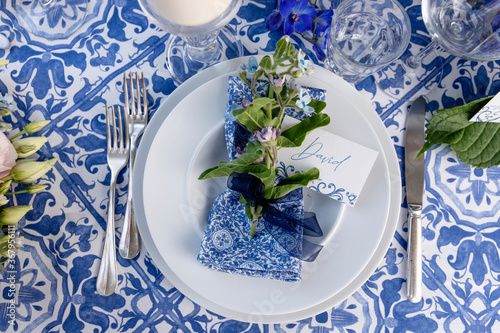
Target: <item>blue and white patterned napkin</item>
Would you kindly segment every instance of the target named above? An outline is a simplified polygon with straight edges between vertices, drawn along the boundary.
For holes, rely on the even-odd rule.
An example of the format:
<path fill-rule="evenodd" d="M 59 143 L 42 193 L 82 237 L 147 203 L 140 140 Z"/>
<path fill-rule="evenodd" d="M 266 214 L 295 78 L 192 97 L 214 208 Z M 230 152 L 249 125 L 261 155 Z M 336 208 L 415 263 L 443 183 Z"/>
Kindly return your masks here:
<path fill-rule="evenodd" d="M 202 241 L 198 260 L 209 268 L 225 272 L 257 277 L 263 277 L 286 281 L 299 281 L 301 274 L 301 261 L 286 251 L 296 246 L 300 246 L 302 235 L 294 237 L 284 233 L 279 242 L 268 231 L 261 222 L 258 226 L 255 238 L 249 236 L 251 224 L 244 211 L 244 205 L 239 203 L 240 193 L 227 189 L 215 200 L 208 220 L 208 224 Z M 237 147 L 243 149 L 251 138 L 251 134 L 234 120 L 232 116 L 233 109 L 241 107 L 253 99 L 253 94 L 250 88 L 237 77 L 229 77 L 228 101 L 226 106 L 225 135 L 228 152 L 231 161 L 237 157 Z M 276 205 L 279 209 L 291 215 L 303 216 L 303 202 L 302 189 L 297 189 L 279 200 Z M 325 90 L 305 88 L 313 99 L 325 100 Z M 299 119 L 303 119 L 308 116 L 302 111 L 286 110 L 287 115 Z M 257 90 L 263 96 L 267 88 L 267 82 L 259 82 Z M 283 248 L 284 243 L 287 249 Z"/>

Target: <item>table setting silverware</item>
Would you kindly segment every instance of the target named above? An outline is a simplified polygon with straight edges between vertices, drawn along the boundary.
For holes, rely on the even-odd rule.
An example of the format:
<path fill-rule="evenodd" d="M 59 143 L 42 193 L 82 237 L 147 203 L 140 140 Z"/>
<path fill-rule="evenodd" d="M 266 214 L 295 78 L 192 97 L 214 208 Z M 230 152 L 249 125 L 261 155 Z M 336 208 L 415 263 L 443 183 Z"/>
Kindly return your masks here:
<path fill-rule="evenodd" d="M 104 296 L 108 296 L 114 293 L 117 287 L 117 269 L 115 237 L 115 223 L 114 219 L 115 211 L 115 194 L 117 178 L 119 173 L 125 166 L 129 158 L 130 142 L 129 132 L 123 128 L 127 128 L 129 119 L 126 115 L 122 116 L 122 112 L 118 106 L 116 114 L 114 106 L 106 107 L 106 122 L 107 144 L 107 160 L 111 175 L 110 180 L 108 210 L 106 230 L 102 255 L 96 285 L 96 289 L 99 294 Z"/>
<path fill-rule="evenodd" d="M 130 95 L 129 93 L 126 73 L 124 73 L 123 81 L 124 85 L 125 105 L 126 114 L 129 119 L 128 124 L 128 133 L 130 136 L 129 165 L 128 170 L 129 174 L 128 183 L 128 189 L 126 209 L 119 245 L 119 252 L 122 257 L 126 259 L 131 259 L 135 257 L 139 254 L 141 246 L 141 241 L 133 211 L 133 200 L 132 196 L 133 186 L 133 180 L 132 175 L 136 149 L 140 138 L 148 122 L 147 97 L 145 87 L 144 75 L 141 72 L 142 98 L 141 104 L 141 91 L 138 73 L 135 74 L 135 81 L 131 73 L 129 73 L 130 89 Z M 134 88 L 134 80 L 135 82 L 135 91 Z"/>
<path fill-rule="evenodd" d="M 420 301 L 422 297 L 422 261 L 421 254 L 422 228 L 421 215 L 423 207 L 423 197 L 425 173 L 425 162 L 424 155 L 417 157 L 418 153 L 424 144 L 425 134 L 425 118 L 426 102 L 424 98 L 420 97 L 411 105 L 406 124 L 405 174 L 407 201 L 409 214 L 408 221 L 409 225 L 407 275 L 407 297 L 409 301 L 415 303 Z"/>

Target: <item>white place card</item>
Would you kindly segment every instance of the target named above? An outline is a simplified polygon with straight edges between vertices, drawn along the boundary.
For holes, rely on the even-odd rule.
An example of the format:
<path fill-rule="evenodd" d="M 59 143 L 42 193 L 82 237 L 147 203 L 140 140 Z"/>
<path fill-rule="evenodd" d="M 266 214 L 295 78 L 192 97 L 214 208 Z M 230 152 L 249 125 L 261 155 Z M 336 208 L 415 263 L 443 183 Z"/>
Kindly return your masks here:
<path fill-rule="evenodd" d="M 470 121 L 475 122 L 491 122 L 500 123 L 500 92 L 495 97 L 490 100 L 483 108 L 470 119 Z"/>
<path fill-rule="evenodd" d="M 319 128 L 309 133 L 300 147 L 294 148 L 284 148 L 279 151 L 279 169 L 283 176 L 289 176 L 297 172 L 304 172 L 313 167 L 319 168 L 320 178 L 309 183 L 308 187 L 340 202 L 353 206 L 358 198 L 378 155 L 378 152 Z M 282 128 L 286 129 L 298 121 L 286 116 Z"/>

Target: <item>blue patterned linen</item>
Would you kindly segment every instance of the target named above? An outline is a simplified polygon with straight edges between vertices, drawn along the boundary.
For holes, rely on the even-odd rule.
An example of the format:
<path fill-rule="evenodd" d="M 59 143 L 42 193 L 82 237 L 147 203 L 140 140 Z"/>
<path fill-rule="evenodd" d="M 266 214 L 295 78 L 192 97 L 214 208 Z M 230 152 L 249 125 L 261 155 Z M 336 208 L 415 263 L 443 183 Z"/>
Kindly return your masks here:
<path fill-rule="evenodd" d="M 302 235 L 298 233 L 294 235 L 284 232 L 264 221 L 259 222 L 254 239 L 248 235 L 252 224 L 245 213 L 244 205 L 239 203 L 240 193 L 227 189 L 216 198 L 209 216 L 206 230 L 201 245 L 198 261 L 210 268 L 230 273 L 236 273 L 249 276 L 262 277 L 286 281 L 298 281 L 301 277 L 301 261 L 289 253 L 294 249 L 301 253 Z M 240 78 L 231 76 L 228 79 L 228 96 L 225 115 L 225 131 L 226 145 L 231 161 L 237 157 L 237 147 L 243 151 L 251 137 L 251 133 L 240 125 L 231 114 L 233 110 L 242 106 L 245 100 L 251 102 L 253 98 L 253 91 Z M 277 201 L 276 207 L 288 215 L 300 218 L 303 214 L 303 206 L 302 189 L 298 189 Z M 325 100 L 325 90 L 304 88 L 312 97 Z M 299 110 L 287 109 L 286 114 L 303 120 L 307 115 Z M 257 90 L 260 95 L 265 95 L 269 82 L 262 81 L 257 84 Z M 268 228 L 274 228 L 270 233 Z M 287 248 L 282 248 L 285 243 Z"/>
<path fill-rule="evenodd" d="M 470 121 L 477 122 L 493 122 L 500 123 L 500 94 L 495 96 L 484 106 L 470 119 Z"/>
<path fill-rule="evenodd" d="M 284 323 L 257 324 L 223 317 L 187 298 L 165 278 L 145 250 L 133 260 L 118 259 L 119 282 L 117 292 L 109 297 L 98 296 L 95 287 L 106 223 L 109 181 L 105 150 L 106 144 L 104 104 L 123 105 L 122 72 L 127 71 L 143 71 L 146 79 L 149 105 L 153 112 L 176 87 L 165 67 L 165 41 L 171 36 L 160 29 L 143 14 L 137 1 L 90 1 L 86 23 L 73 35 L 66 39 L 51 41 L 33 35 L 21 24 L 11 1 L 0 0 L 0 32 L 10 40 L 10 49 L 0 51 L 0 58 L 10 60 L 9 64 L 0 68 L 0 92 L 12 95 L 21 109 L 8 119 L 16 129 L 24 127 L 29 121 L 51 119 L 50 125 L 41 133 L 48 137 L 48 142 L 40 152 L 40 159 L 59 157 L 58 163 L 40 182 L 49 185 L 48 189 L 35 195 L 24 193 L 15 196 L 14 201 L 18 205 L 32 204 L 34 208 L 19 224 L 26 243 L 15 258 L 16 325 L 9 324 L 9 273 L 0 272 L 0 332 L 18 333 L 59 332 L 96 332 L 299 333 L 500 332 L 500 167 L 477 169 L 464 165 L 450 148 L 444 145 L 434 147 L 426 153 L 426 166 L 423 223 L 423 300 L 414 305 L 406 300 L 407 204 L 403 195 L 400 221 L 384 259 L 365 283 L 356 291 L 334 307 L 300 320 Z M 444 66 L 441 83 L 426 96 L 428 103 L 427 117 L 439 109 L 457 106 L 500 92 L 500 61 L 479 62 L 462 60 L 443 51 L 430 56 L 442 59 Z M 392 66 L 394 70 L 376 74 L 393 90 L 400 93 L 398 99 L 385 95 L 370 76 L 355 86 L 361 97 L 370 100 L 392 139 L 401 166 L 404 195 L 404 136 L 407 111 L 417 92 L 401 89 L 403 67 Z M 238 15 L 230 24 L 238 32 L 246 55 L 270 53 L 281 36 L 279 31 L 268 33 L 263 19 L 276 9 L 276 0 L 244 0 Z M 426 46 L 431 40 L 422 20 L 420 0 L 401 1 L 411 19 L 412 31 L 411 42 L 402 60 Z M 126 174 L 122 173 L 118 178 L 116 219 L 117 235 L 121 232 L 127 182 Z M 440 74 L 434 61 L 425 64 L 425 73 L 418 79 L 422 87 L 436 80 Z M 320 66 L 310 43 L 293 34 L 290 39 Z M 318 1 L 320 6 L 329 7 L 330 1 Z"/>
<path fill-rule="evenodd" d="M 228 189 L 218 196 L 213 206 L 208 220 L 208 224 L 202 242 L 198 260 L 209 268 L 230 273 L 236 273 L 249 276 L 269 278 L 291 282 L 301 280 L 301 261 L 288 253 L 266 229 L 263 222 L 259 222 L 254 239 L 249 236 L 251 224 L 245 213 L 244 205 L 239 203 L 240 193 Z M 279 209 L 291 215 L 299 216 L 303 214 L 302 190 L 295 191 L 291 196 L 286 196 L 289 199 L 278 204 Z M 299 246 L 300 240 L 288 235 L 286 240 L 291 248 Z"/>

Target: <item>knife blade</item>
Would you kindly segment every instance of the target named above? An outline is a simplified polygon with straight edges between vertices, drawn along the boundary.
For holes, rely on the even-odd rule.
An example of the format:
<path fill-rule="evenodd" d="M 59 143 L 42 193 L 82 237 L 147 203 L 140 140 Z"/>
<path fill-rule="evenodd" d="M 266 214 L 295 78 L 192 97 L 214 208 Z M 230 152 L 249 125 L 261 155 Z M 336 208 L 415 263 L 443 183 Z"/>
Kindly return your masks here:
<path fill-rule="evenodd" d="M 416 156 L 424 144 L 425 134 L 425 117 L 426 103 L 425 98 L 421 97 L 413 102 L 409 112 L 406 124 L 405 170 L 406 190 L 408 209 L 409 215 L 408 219 L 409 229 L 408 254 L 407 273 L 407 299 L 411 302 L 415 303 L 420 301 L 422 297 L 422 250 L 421 246 L 422 230 L 421 214 L 423 206 L 424 178 L 425 178 L 425 160 L 422 154 L 417 160 Z"/>

